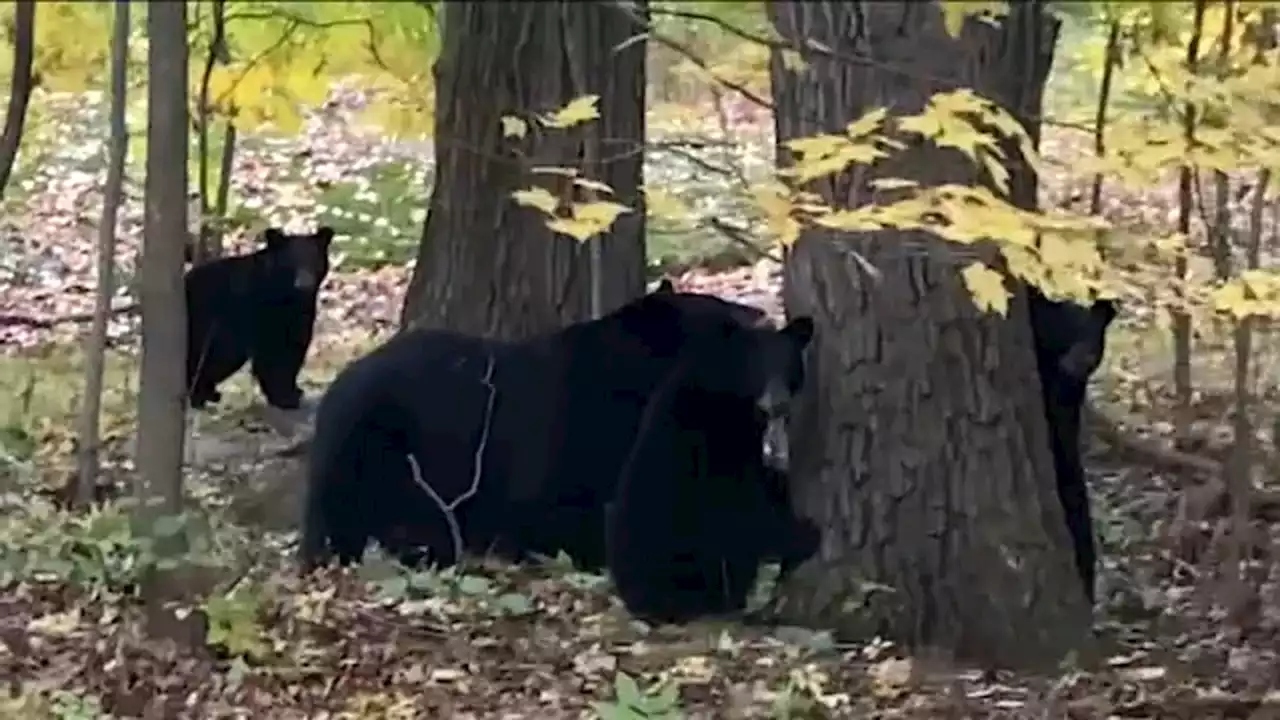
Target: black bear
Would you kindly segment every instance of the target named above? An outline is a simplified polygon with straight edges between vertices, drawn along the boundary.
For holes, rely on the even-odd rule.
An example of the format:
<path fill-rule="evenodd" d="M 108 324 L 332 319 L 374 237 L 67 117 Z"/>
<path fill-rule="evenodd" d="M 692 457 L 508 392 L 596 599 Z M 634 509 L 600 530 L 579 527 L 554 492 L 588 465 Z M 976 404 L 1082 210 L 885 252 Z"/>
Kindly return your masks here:
<path fill-rule="evenodd" d="M 1032 330 L 1058 493 L 1071 539 L 1077 570 L 1090 604 L 1095 601 L 1097 555 L 1087 486 L 1080 449 L 1081 417 L 1088 381 L 1104 357 L 1107 329 L 1119 312 L 1113 300 L 1099 300 L 1086 307 L 1070 302 L 1050 300 L 1032 286 L 1028 291 Z"/>
<path fill-rule="evenodd" d="M 609 569 L 619 596 L 630 613 L 645 620 L 674 623 L 743 610 L 763 560 L 778 557 L 787 571 L 817 551 L 819 531 L 811 522 L 795 515 L 788 500 L 783 477 L 766 465 L 763 446 L 765 419 L 782 415 L 803 381 L 803 352 L 813 336 L 813 320 L 799 317 L 780 330 L 723 323 L 718 333 L 690 346 L 648 406 L 609 514 L 607 545 Z"/>
<path fill-rule="evenodd" d="M 187 313 L 186 383 L 191 407 L 197 409 L 221 400 L 216 386 L 250 361 L 252 373 L 270 406 L 288 410 L 299 408 L 303 394 L 296 381 L 312 340 L 319 289 L 329 270 L 329 248 L 335 232 L 330 227 L 321 227 L 312 235 L 294 235 L 272 227 L 264 232 L 265 247 L 251 254 L 223 258 L 190 268 L 184 279 Z"/>
<path fill-rule="evenodd" d="M 408 564 L 424 559 L 443 566 L 457 561 L 459 551 L 495 553 L 518 561 L 534 554 L 554 556 L 562 550 L 585 570 L 604 567 L 604 514 L 647 401 L 660 380 L 668 375 L 682 349 L 724 323 L 752 326 L 767 321 L 763 311 L 712 296 L 678 292 L 667 284 L 603 317 L 521 342 L 503 342 L 439 330 L 408 330 L 341 371 L 321 400 L 310 445 L 308 487 L 299 557 L 304 571 L 335 556 L 343 563 L 358 561 L 369 541 L 376 540 Z"/>

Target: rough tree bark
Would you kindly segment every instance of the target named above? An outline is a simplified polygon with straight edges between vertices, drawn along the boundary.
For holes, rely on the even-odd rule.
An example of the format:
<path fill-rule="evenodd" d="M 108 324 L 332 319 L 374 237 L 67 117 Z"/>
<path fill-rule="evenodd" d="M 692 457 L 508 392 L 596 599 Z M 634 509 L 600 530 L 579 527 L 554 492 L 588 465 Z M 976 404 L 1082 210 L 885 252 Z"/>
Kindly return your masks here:
<path fill-rule="evenodd" d="M 154 3 L 147 7 L 148 59 L 148 116 L 143 247 L 139 264 L 142 332 L 141 373 L 138 416 L 137 453 L 139 526 L 142 532 L 155 536 L 157 517 L 177 515 L 182 510 L 182 467 L 184 436 L 184 410 L 185 296 L 183 290 L 183 244 L 187 237 L 187 117 L 188 56 L 185 3 Z M 192 623 L 181 621 L 165 604 L 182 593 L 178 578 L 157 571 L 150 574 L 145 589 L 150 633 L 189 644 L 200 639 L 191 635 Z M 159 554 L 173 556 L 183 549 L 175 537 L 157 537 Z"/>
<path fill-rule="evenodd" d="M 114 255 L 118 210 L 123 196 L 123 179 L 128 141 L 126 122 L 128 53 L 130 22 L 128 0 L 116 0 L 111 57 L 108 164 L 103 200 L 103 210 L 98 238 L 97 281 L 93 319 L 86 345 L 86 377 L 85 394 L 79 420 L 79 442 L 77 464 L 77 481 L 73 499 L 76 506 L 84 508 L 93 501 L 98 470 L 99 428 L 104 373 L 108 323 L 114 291 Z"/>
<path fill-rule="evenodd" d="M 646 42 L 634 40 L 630 17 L 611 3 L 515 2 L 445 2 L 442 51 L 436 66 L 437 172 L 415 270 L 405 298 L 401 326 L 443 328 L 514 340 L 590 317 L 591 278 L 588 247 L 547 230 L 541 213 L 515 205 L 509 193 L 536 183 L 546 186 L 552 176 L 530 174 L 531 166 L 568 166 L 582 168 L 582 175 L 611 185 L 615 200 L 637 210 L 622 216 L 602 241 L 602 312 L 607 312 L 644 292 L 644 220 L 639 189 L 642 182 Z M 501 116 L 547 112 L 585 94 L 600 94 L 600 119 L 578 127 L 521 140 L 503 138 Z"/>
<path fill-rule="evenodd" d="M 811 230 L 801 237 L 787 261 L 784 295 L 789 314 L 814 316 L 820 331 L 809 361 L 813 379 L 790 425 L 791 463 L 799 504 L 826 527 L 820 561 L 804 567 L 782 591 L 775 609 L 794 622 L 832 627 L 844 634 L 884 633 L 911 646 L 944 650 L 992 666 L 1051 666 L 1089 638 L 1089 612 L 1074 573 L 1063 514 L 1057 501 L 1024 297 L 1013 298 L 1009 322 L 977 311 L 958 277 L 958 254 L 934 238 L 887 232 L 843 237 Z M 894 114 L 915 114 L 932 93 L 968 86 L 1028 119 L 1038 117 L 1057 30 L 1041 2 L 1015 3 L 999 29 L 969 20 L 959 41 L 947 35 L 937 3 L 827 1 L 768 3 L 768 14 L 781 37 L 798 48 L 820 43 L 842 57 L 805 52 L 808 69 L 792 73 L 777 53 L 771 65 L 779 141 L 843 130 L 847 122 L 884 105 Z M 979 181 L 968 162 L 959 156 L 917 143 L 888 162 L 813 185 L 832 205 L 857 206 L 877 199 L 868 182 L 875 177 L 907 177 L 927 184 Z M 1027 208 L 1035 204 L 1035 176 L 1025 167 L 1014 167 L 1015 201 Z M 850 247 L 884 273 L 878 281 L 861 272 Z"/>
<path fill-rule="evenodd" d="M 0 200 L 4 196 L 19 150 L 24 128 L 27 110 L 34 84 L 33 69 L 35 11 L 35 0 L 18 0 L 15 7 L 14 28 L 14 56 L 10 95 L 3 133 L 0 137 Z"/>

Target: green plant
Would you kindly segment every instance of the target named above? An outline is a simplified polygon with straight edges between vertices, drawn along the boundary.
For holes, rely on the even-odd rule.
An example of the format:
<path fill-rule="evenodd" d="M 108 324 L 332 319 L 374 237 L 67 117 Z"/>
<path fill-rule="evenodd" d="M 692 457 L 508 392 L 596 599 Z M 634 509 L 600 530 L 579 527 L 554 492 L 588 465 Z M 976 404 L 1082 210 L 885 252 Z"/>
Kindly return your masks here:
<path fill-rule="evenodd" d="M 259 588 L 243 585 L 224 595 L 211 597 L 204 602 L 204 612 L 208 624 L 206 639 L 208 643 L 219 647 L 228 654 L 252 660 L 262 660 L 270 653 L 270 646 L 265 637 L 265 630 L 260 619 L 266 599 L 265 595 Z"/>
<path fill-rule="evenodd" d="M 679 687 L 673 682 L 656 682 L 648 688 L 641 688 L 634 679 L 624 672 L 619 672 L 615 677 L 614 690 L 616 700 L 594 703 L 594 707 L 601 720 L 682 720 L 685 716 L 679 705 Z"/>
<path fill-rule="evenodd" d="M 466 572 L 456 566 L 440 569 L 412 570 L 390 561 L 367 561 L 362 566 L 362 573 L 380 599 L 397 603 L 411 604 L 429 598 L 443 598 L 465 606 L 478 608 L 498 617 L 527 615 L 534 610 L 533 602 L 526 596 L 518 593 L 501 592 L 496 581 L 482 575 Z"/>

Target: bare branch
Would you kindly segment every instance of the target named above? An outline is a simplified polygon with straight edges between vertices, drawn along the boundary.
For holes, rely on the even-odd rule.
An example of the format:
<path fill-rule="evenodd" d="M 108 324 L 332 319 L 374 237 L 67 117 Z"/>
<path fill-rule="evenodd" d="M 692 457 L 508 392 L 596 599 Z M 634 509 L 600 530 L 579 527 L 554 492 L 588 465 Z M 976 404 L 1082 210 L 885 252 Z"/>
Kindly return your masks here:
<path fill-rule="evenodd" d="M 456 515 L 457 508 L 463 503 L 471 499 L 478 492 L 483 474 L 484 466 L 484 455 L 487 448 L 492 422 L 497 390 L 492 381 L 496 363 L 496 357 L 490 353 L 485 374 L 481 381 L 488 395 L 481 433 L 474 455 L 472 481 L 470 487 L 447 504 L 436 490 L 424 478 L 416 459 L 411 452 L 407 457 L 415 484 L 432 499 L 443 514 L 449 530 L 454 549 L 455 562 L 461 560 L 464 549 L 462 535 Z"/>

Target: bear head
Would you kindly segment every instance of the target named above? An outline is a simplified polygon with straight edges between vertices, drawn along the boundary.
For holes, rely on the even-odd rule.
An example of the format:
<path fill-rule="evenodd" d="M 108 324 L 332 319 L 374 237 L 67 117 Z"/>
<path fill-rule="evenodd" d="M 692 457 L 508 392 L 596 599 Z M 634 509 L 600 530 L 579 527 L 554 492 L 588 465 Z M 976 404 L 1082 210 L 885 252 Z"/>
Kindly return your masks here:
<path fill-rule="evenodd" d="M 1041 359 L 1074 381 L 1087 381 L 1104 358 L 1107 329 L 1118 314 L 1118 304 L 1112 299 L 1099 299 L 1086 307 L 1071 301 L 1052 301 L 1033 292 L 1031 303 L 1031 315 L 1037 353 Z"/>
<path fill-rule="evenodd" d="M 276 227 L 268 228 L 263 235 L 266 246 L 264 254 L 267 274 L 275 281 L 274 286 L 291 289 L 298 292 L 309 293 L 317 291 L 329 271 L 329 249 L 335 233 L 331 227 L 321 226 L 312 234 L 290 234 Z"/>
<path fill-rule="evenodd" d="M 751 402 L 764 419 L 775 419 L 787 415 L 793 400 L 805 382 L 804 354 L 814 335 L 814 324 L 811 318 L 801 317 L 792 320 L 780 329 L 764 325 L 745 326 L 731 321 L 722 321 L 716 332 L 690 345 L 684 356 L 682 386 L 715 396 Z"/>

